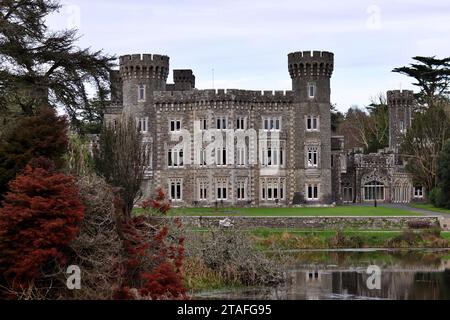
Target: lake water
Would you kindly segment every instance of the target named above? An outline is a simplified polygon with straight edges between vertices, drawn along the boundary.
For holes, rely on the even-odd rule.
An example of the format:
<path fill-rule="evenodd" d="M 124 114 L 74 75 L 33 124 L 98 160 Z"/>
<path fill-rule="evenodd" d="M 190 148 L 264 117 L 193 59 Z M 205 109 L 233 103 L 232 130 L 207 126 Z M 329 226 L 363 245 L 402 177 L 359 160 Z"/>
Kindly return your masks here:
<path fill-rule="evenodd" d="M 231 300 L 235 299 L 254 300 L 300 300 L 369 299 L 414 300 L 446 300 L 450 299 L 450 250 L 410 250 L 406 251 L 384 250 L 368 250 L 343 250 L 295 251 L 285 252 L 292 262 L 285 274 L 286 280 L 285 284 L 275 287 L 264 287 L 211 291 L 198 294 L 195 298 L 202 299 L 218 299 Z M 377 266 L 372 270 L 367 270 L 371 266 Z"/>

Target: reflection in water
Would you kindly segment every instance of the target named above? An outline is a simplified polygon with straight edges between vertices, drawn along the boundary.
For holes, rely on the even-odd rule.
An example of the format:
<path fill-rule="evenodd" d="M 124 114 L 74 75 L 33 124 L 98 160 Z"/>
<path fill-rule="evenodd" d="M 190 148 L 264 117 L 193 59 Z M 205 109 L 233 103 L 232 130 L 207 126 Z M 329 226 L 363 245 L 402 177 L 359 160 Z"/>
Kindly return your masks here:
<path fill-rule="evenodd" d="M 311 252 L 299 252 L 294 254 L 295 260 L 295 267 L 286 272 L 286 284 L 275 288 L 256 288 L 231 291 L 211 292 L 201 294 L 197 298 L 216 299 L 238 299 L 301 300 L 324 299 L 368 299 L 425 300 L 450 299 L 450 251 L 402 251 L 382 252 L 378 251 L 366 252 L 315 252 L 316 256 Z M 368 289 L 367 280 L 371 275 L 366 273 L 368 265 L 378 265 L 381 269 L 381 289 Z"/>

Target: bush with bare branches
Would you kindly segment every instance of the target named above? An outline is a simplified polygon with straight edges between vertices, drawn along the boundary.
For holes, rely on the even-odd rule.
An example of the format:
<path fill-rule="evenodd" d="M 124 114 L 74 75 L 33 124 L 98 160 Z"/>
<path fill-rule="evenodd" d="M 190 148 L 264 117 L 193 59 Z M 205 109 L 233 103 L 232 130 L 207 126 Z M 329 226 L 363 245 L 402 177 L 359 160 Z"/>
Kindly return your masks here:
<path fill-rule="evenodd" d="M 277 284 L 283 281 L 283 276 L 278 267 L 255 248 L 251 240 L 245 232 L 234 229 L 217 228 L 204 233 L 191 232 L 187 234 L 186 246 L 187 256 L 201 259 L 204 264 L 210 269 L 220 274 L 220 277 L 228 283 L 238 283 L 249 286 L 256 285 L 268 285 Z"/>

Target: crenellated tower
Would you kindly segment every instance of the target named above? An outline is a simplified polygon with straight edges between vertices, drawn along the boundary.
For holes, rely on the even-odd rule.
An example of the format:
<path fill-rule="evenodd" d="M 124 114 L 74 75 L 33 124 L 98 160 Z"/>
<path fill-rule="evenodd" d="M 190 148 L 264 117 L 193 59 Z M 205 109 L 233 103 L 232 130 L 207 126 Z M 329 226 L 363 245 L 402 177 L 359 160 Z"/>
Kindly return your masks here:
<path fill-rule="evenodd" d="M 330 109 L 331 93 L 330 82 L 334 67 L 334 54 L 330 52 L 313 51 L 292 52 L 288 56 L 289 73 L 292 79 L 292 88 L 294 92 L 294 99 L 296 130 L 295 135 L 296 139 L 295 144 L 296 155 L 295 166 L 297 170 L 296 179 L 296 189 L 298 193 L 302 193 L 308 203 L 328 203 L 332 202 L 331 173 L 331 114 Z"/>
<path fill-rule="evenodd" d="M 153 54 L 133 54 L 133 55 L 120 56 L 120 76 L 123 83 L 123 103 L 125 107 L 132 107 L 140 105 L 152 105 L 153 91 L 165 91 L 169 70 L 169 57 L 163 55 Z"/>
<path fill-rule="evenodd" d="M 290 53 L 288 56 L 289 71 L 292 79 L 292 88 L 296 93 L 298 101 L 307 102 L 313 100 L 319 103 L 330 103 L 330 96 L 331 92 L 330 85 L 330 81 L 334 68 L 334 54 L 329 52 L 312 51 Z"/>
<path fill-rule="evenodd" d="M 412 118 L 414 98 L 414 93 L 410 90 L 396 90 L 387 92 L 387 100 L 389 112 L 389 148 L 396 153 L 399 153 L 401 144 L 407 131 L 410 127 L 412 122 Z"/>

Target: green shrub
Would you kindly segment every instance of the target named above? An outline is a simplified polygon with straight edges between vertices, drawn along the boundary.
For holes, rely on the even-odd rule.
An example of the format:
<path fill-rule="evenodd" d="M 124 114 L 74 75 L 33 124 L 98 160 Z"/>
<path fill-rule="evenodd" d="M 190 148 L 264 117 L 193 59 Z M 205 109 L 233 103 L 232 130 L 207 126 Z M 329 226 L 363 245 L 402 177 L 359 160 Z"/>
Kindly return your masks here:
<path fill-rule="evenodd" d="M 445 207 L 446 203 L 446 200 L 442 191 L 441 188 L 437 187 L 431 191 L 429 195 L 430 201 L 435 207 L 441 208 Z"/>

